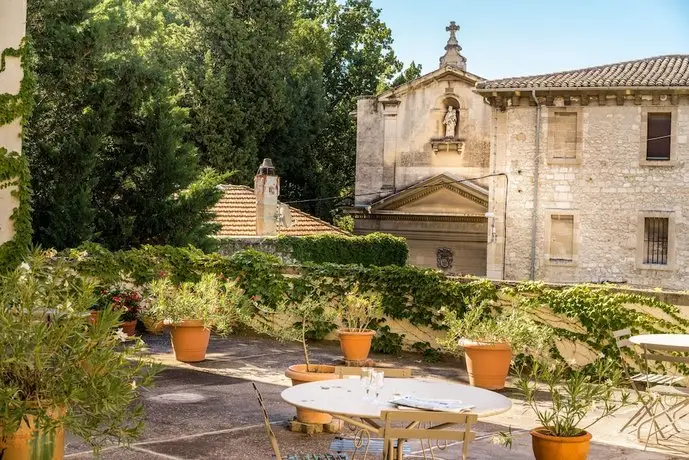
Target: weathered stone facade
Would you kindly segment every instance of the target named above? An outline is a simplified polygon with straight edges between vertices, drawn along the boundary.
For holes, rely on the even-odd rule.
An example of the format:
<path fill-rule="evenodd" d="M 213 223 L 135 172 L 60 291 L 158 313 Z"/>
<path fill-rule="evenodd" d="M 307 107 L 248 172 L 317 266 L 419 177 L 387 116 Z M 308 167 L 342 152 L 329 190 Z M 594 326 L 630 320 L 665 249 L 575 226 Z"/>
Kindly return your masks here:
<path fill-rule="evenodd" d="M 495 120 L 493 127 L 492 170 L 506 173 L 509 178 L 506 219 L 507 245 L 505 251 L 502 221 L 505 215 L 505 181 L 494 179 L 499 185 L 490 189 L 490 209 L 496 216 L 498 236 L 495 243 L 488 246 L 488 276 L 496 278 L 544 280 L 554 282 L 615 282 L 641 286 L 686 289 L 689 284 L 689 176 L 685 168 L 689 157 L 689 94 L 686 90 L 652 89 L 634 90 L 601 90 L 551 89 L 534 91 L 540 107 L 536 105 L 532 92 L 513 91 L 507 96 L 494 91 L 491 97 Z M 672 158 L 668 161 L 646 161 L 646 119 L 649 112 L 671 113 L 672 119 Z M 554 142 L 552 125 L 555 113 L 575 112 L 580 119 L 576 135 L 576 158 L 567 163 L 553 157 Z M 645 217 L 668 218 L 667 264 L 644 264 L 644 227 Z M 573 216 L 571 260 L 554 259 L 549 252 L 552 248 L 553 215 Z M 535 205 L 535 241 L 531 241 Z M 540 125 L 538 146 L 536 142 L 537 125 Z"/>
<path fill-rule="evenodd" d="M 384 231 L 407 237 L 410 264 L 444 269 L 449 272 L 486 275 L 486 243 L 487 179 L 471 180 L 487 174 L 489 165 L 491 109 L 473 89 L 479 77 L 465 71 L 466 60 L 459 53 L 460 48 L 453 33 L 459 28 L 452 24 L 448 29 L 451 35 L 439 69 L 417 79 L 376 96 L 362 97 L 358 100 L 356 113 L 357 133 L 357 153 L 355 195 L 355 232 L 361 234 L 377 231 Z M 443 121 L 449 110 L 456 113 L 457 123 L 453 133 L 447 133 Z M 453 252 L 451 268 L 438 256 L 443 249 Z"/>

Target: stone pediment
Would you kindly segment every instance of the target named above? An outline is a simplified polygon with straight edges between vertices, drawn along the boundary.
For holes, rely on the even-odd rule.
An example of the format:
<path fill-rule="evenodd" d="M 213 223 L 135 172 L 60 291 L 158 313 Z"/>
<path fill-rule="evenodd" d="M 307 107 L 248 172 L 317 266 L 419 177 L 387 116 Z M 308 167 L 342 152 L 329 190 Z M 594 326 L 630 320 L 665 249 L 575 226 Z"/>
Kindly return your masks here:
<path fill-rule="evenodd" d="M 410 92 L 416 89 L 438 81 L 457 81 L 473 89 L 478 81 L 483 81 L 483 79 L 471 73 L 452 67 L 445 67 L 426 74 L 416 79 L 396 87 L 380 93 L 377 97 L 379 101 L 384 102 L 388 99 L 393 100 Z"/>
<path fill-rule="evenodd" d="M 432 215 L 461 215 L 482 216 L 487 212 L 488 202 L 488 190 L 484 187 L 461 177 L 448 174 L 442 174 L 422 181 L 396 193 L 381 199 L 371 205 L 371 213 L 382 214 L 394 213 Z"/>

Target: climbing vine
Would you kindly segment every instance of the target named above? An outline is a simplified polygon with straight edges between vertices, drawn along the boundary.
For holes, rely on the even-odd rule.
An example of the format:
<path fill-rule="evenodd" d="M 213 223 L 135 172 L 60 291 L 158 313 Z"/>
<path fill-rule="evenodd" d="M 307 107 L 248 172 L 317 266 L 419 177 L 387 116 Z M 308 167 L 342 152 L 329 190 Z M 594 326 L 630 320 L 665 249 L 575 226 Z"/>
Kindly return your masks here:
<path fill-rule="evenodd" d="M 14 209 L 10 218 L 13 223 L 15 233 L 14 238 L 0 246 L 0 270 L 5 270 L 15 265 L 24 255 L 30 244 L 32 234 L 30 201 L 31 197 L 28 159 L 19 152 L 11 151 L 0 146 L 0 189 L 12 188 L 11 195 L 19 200 L 19 205 Z M 19 92 L 15 95 L 5 93 L 0 95 L 0 126 L 8 124 L 20 118 L 22 130 L 33 108 L 34 78 L 30 68 L 32 49 L 28 40 L 24 38 L 19 48 L 5 48 L 0 54 L 0 72 L 6 71 L 6 57 L 16 57 L 20 59 L 23 70 L 23 78 L 21 82 Z"/>

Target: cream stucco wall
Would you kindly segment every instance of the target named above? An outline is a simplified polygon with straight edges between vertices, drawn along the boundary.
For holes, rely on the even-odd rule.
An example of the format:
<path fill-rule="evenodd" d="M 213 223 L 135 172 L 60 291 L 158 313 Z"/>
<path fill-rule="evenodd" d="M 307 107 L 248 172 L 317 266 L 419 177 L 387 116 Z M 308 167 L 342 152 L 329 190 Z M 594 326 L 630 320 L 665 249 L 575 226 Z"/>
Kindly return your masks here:
<path fill-rule="evenodd" d="M 595 97 L 586 106 L 573 102 L 582 118 L 580 162 L 571 165 L 551 164 L 548 159 L 548 125 L 551 112 L 562 109 L 551 105 L 542 107 L 541 116 L 536 243 L 536 279 L 554 282 L 594 282 L 611 281 L 641 286 L 685 290 L 689 284 L 689 171 L 689 95 L 649 95 L 642 97 Z M 493 160 L 492 168 L 509 176 L 507 220 L 506 279 L 526 279 L 530 277 L 533 197 L 534 188 L 536 121 L 537 108 L 522 96 L 518 104 L 508 106 L 505 110 L 495 109 Z M 676 237 L 670 252 L 671 264 L 664 270 L 638 267 L 639 230 L 643 224 L 643 215 L 658 212 L 671 216 L 674 223 L 669 232 Z M 673 143 L 675 162 L 650 165 L 642 160 L 644 127 L 643 116 L 649 109 L 673 112 Z M 547 215 L 563 210 L 575 215 L 578 220 L 575 243 L 578 254 L 575 263 L 559 264 L 550 262 L 547 257 Z M 502 265 L 502 218 L 504 206 L 504 189 L 491 186 L 489 207 L 499 221 L 497 241 L 488 247 L 488 275 L 499 279 Z"/>
<path fill-rule="evenodd" d="M 473 92 L 475 76 L 463 76 L 460 71 L 439 73 L 437 78 L 420 78 L 418 83 L 398 94 L 393 93 L 382 97 L 359 98 L 357 106 L 357 130 L 356 205 L 364 205 L 430 177 L 443 173 L 448 173 L 468 178 L 486 174 L 489 165 L 490 133 L 490 108 L 479 95 Z M 443 117 L 447 108 L 445 103 L 450 98 L 459 104 L 458 136 L 466 143 L 463 152 L 449 151 L 434 152 L 430 139 L 444 136 Z"/>
<path fill-rule="evenodd" d="M 0 5 L 0 52 L 7 48 L 18 48 L 25 34 L 26 22 L 26 0 L 1 0 Z M 11 240 L 14 234 L 14 229 L 10 217 L 13 211 L 18 205 L 16 197 L 12 196 L 13 187 L 0 188 L 0 244 Z M 14 95 L 18 93 L 23 75 L 20 58 L 7 56 L 5 60 L 5 68 L 0 73 L 0 94 L 10 94 Z M 20 120 L 16 119 L 11 123 L 0 126 L 0 148 L 5 148 L 9 152 L 21 152 L 21 129 Z"/>

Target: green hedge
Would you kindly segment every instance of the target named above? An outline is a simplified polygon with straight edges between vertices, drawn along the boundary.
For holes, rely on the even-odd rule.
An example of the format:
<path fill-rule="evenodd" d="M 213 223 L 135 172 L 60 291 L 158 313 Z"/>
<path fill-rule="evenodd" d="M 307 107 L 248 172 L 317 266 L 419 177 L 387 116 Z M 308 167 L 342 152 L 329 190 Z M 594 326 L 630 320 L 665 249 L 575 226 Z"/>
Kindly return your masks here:
<path fill-rule="evenodd" d="M 620 357 L 610 332 L 629 327 L 635 332 L 689 331 L 689 320 L 680 316 L 678 307 L 629 291 L 586 285 L 558 288 L 539 283 L 526 283 L 510 286 L 477 279 L 456 280 L 447 278 L 440 271 L 409 266 L 376 266 L 321 264 L 310 263 L 300 267 L 296 276 L 275 256 L 252 250 L 242 251 L 228 257 L 217 254 L 206 254 L 197 249 L 162 246 L 145 246 L 136 250 L 111 252 L 97 245 L 90 244 L 77 249 L 65 251 L 61 255 L 70 259 L 81 273 L 97 277 L 106 282 L 117 279 L 123 274 L 128 274 L 140 284 L 162 276 L 170 276 L 177 281 L 197 280 L 204 272 L 220 273 L 238 280 L 249 296 L 269 309 L 286 300 L 317 292 L 326 297 L 343 296 L 357 283 L 362 291 L 373 291 L 381 295 L 384 312 L 388 318 L 409 320 L 413 324 L 442 329 L 438 312 L 441 307 L 448 307 L 461 314 L 471 304 L 491 300 L 497 302 L 518 301 L 534 308 L 548 306 L 557 316 L 573 320 L 583 328 L 579 333 L 561 327 L 555 331 L 560 338 L 581 341 L 607 356 Z M 401 338 L 382 323 L 378 326 L 384 336 L 377 348 L 395 352 Z M 658 319 L 646 312 L 661 312 L 666 319 Z M 629 308 L 630 304 L 640 305 L 640 309 Z"/>
<path fill-rule="evenodd" d="M 408 249 L 405 239 L 384 233 L 372 233 L 365 236 L 350 236 L 335 234 L 324 234 L 300 237 L 286 236 L 278 236 L 277 245 L 278 251 L 289 251 L 296 260 L 303 262 L 347 264 L 356 264 L 367 266 L 405 265 L 407 261 Z"/>

